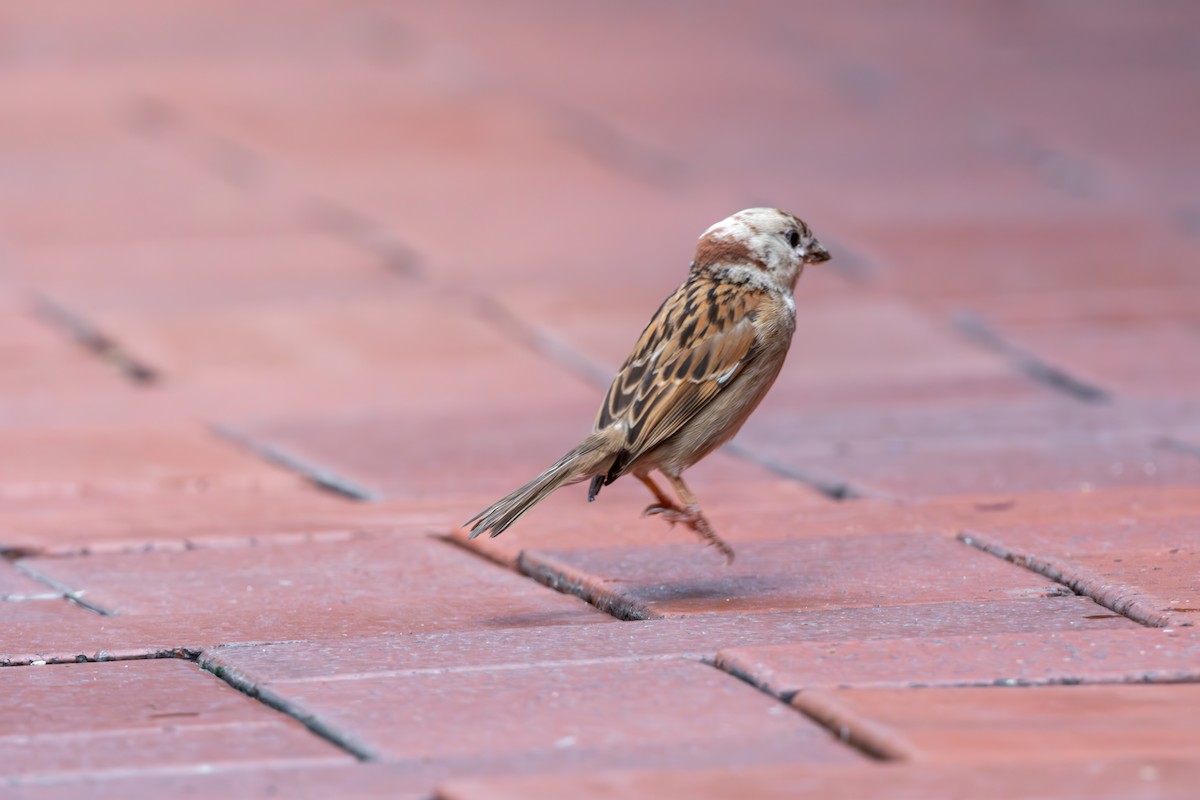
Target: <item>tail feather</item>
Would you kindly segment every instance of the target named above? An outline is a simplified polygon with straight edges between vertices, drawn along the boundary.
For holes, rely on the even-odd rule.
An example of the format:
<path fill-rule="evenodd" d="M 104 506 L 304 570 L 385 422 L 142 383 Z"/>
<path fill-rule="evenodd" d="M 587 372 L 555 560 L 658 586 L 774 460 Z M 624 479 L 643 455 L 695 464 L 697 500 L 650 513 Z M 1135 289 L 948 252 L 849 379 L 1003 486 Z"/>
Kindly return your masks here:
<path fill-rule="evenodd" d="M 472 526 L 468 537 L 472 539 L 487 531 L 493 536 L 499 535 L 534 505 L 562 486 L 580 481 L 599 473 L 604 473 L 620 448 L 622 437 L 614 429 L 607 429 L 592 434 L 539 475 L 466 522 L 463 527 Z"/>

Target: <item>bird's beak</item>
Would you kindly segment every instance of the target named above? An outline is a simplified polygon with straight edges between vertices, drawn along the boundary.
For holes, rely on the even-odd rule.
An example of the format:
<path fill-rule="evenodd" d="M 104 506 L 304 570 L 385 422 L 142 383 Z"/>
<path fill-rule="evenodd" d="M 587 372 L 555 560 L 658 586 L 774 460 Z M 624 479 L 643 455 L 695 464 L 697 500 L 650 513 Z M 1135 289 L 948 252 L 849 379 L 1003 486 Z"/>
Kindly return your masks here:
<path fill-rule="evenodd" d="M 803 262 L 811 264 L 820 263 L 830 260 L 831 256 L 827 249 L 815 239 L 811 239 L 802 245 L 799 251 Z"/>

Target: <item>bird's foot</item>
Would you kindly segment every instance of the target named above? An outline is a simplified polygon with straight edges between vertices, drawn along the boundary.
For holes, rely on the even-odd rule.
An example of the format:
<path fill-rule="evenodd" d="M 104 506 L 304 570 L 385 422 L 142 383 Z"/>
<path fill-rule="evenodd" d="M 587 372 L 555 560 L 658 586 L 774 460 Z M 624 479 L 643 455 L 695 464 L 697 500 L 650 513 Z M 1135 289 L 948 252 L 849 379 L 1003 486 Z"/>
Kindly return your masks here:
<path fill-rule="evenodd" d="M 660 516 L 667 521 L 673 526 L 678 522 L 685 521 L 685 512 L 677 506 L 656 503 L 648 506 L 644 509 L 642 516 Z"/>
<path fill-rule="evenodd" d="M 716 533 L 697 505 L 689 505 L 682 508 L 674 505 L 652 504 L 643 511 L 643 516 L 660 516 L 673 526 L 677 523 L 681 523 L 692 529 L 707 544 L 717 549 L 725 559 L 726 564 L 731 564 L 734 559 L 734 552 L 731 546 Z"/>

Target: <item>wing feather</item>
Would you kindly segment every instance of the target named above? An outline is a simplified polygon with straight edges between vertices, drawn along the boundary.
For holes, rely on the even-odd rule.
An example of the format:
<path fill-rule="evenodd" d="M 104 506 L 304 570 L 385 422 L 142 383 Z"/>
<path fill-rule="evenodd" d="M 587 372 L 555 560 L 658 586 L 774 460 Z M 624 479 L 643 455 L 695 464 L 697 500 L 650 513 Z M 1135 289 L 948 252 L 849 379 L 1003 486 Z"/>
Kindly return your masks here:
<path fill-rule="evenodd" d="M 763 299 L 762 292 L 748 291 L 746 286 L 716 282 L 704 275 L 693 275 L 662 305 L 641 336 L 635 348 L 612 383 L 596 420 L 596 430 L 624 422 L 627 446 L 607 478 L 609 483 L 636 459 L 677 432 L 727 385 L 758 352 L 754 320 Z"/>

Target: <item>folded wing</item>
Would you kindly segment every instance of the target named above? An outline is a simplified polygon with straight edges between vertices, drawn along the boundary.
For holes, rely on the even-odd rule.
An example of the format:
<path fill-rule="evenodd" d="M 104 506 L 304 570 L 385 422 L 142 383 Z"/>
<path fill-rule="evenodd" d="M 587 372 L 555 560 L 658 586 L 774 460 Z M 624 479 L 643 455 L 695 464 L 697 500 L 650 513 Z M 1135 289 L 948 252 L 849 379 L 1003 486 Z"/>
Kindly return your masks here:
<path fill-rule="evenodd" d="M 614 380 L 597 417 L 597 431 L 616 423 L 624 423 L 627 444 L 606 476 L 605 484 L 612 481 L 640 456 L 671 436 L 728 385 L 758 352 L 754 319 L 764 298 L 760 292 L 748 292 L 744 286 L 717 283 L 702 275 L 693 276 L 667 299 L 646 328 L 630 356 Z"/>

